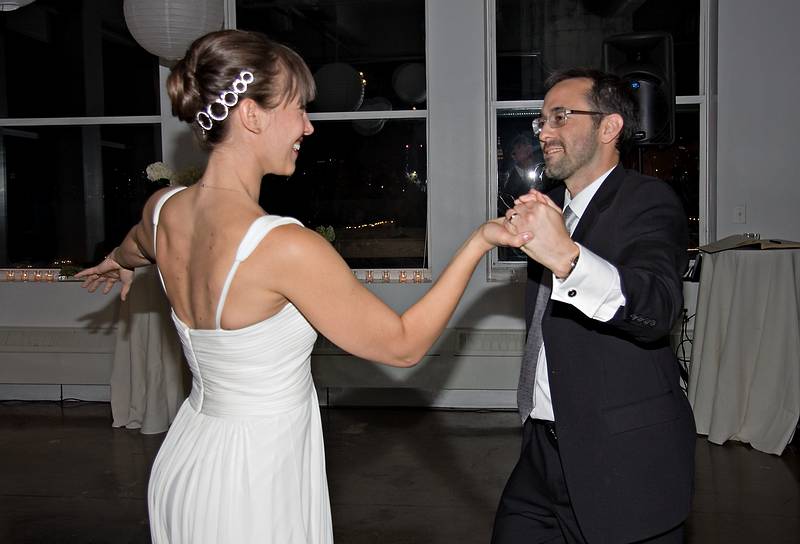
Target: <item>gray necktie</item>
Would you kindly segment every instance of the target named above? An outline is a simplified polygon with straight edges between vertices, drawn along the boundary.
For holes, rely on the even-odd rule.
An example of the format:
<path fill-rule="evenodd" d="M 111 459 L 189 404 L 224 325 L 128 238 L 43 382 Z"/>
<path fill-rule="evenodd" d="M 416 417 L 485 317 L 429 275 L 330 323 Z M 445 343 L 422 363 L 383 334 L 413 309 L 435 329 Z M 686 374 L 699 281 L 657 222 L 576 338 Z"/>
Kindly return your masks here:
<path fill-rule="evenodd" d="M 548 268 L 543 268 L 533 314 L 528 334 L 521 364 L 519 384 L 517 394 L 518 411 L 523 423 L 533 410 L 533 391 L 535 383 L 536 368 L 541 347 L 543 341 L 542 336 L 541 322 L 551 294 L 552 278 L 552 273 Z M 563 213 L 566 228 L 570 234 L 574 231 L 575 226 L 578 221 L 578 217 L 568 205 Z"/>

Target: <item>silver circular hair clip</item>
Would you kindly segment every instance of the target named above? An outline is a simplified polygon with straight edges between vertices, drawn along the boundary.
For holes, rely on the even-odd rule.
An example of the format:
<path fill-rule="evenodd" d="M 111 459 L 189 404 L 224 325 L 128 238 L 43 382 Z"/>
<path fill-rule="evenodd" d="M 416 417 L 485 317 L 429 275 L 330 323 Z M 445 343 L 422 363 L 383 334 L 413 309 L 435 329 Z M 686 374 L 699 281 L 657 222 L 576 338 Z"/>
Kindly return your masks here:
<path fill-rule="evenodd" d="M 229 88 L 220 93 L 219 97 L 213 102 L 196 114 L 196 120 L 199 126 L 205 131 L 209 131 L 213 128 L 213 121 L 220 122 L 226 119 L 229 113 L 230 108 L 238 104 L 239 99 L 239 95 L 247 91 L 248 85 L 252 83 L 255 79 L 253 73 L 243 69 Z M 219 114 L 213 110 L 220 110 L 220 106 L 222 110 Z"/>
<path fill-rule="evenodd" d="M 212 120 L 208 114 L 204 111 L 201 111 L 196 114 L 196 120 L 199 126 L 205 131 L 210 131 L 213 126 Z"/>

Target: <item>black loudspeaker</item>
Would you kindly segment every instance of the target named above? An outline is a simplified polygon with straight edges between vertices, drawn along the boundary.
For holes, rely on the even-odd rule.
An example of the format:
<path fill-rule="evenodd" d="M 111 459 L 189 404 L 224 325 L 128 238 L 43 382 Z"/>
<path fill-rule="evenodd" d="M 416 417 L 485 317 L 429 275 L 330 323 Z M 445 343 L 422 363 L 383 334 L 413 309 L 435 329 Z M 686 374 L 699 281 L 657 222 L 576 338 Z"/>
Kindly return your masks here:
<path fill-rule="evenodd" d="M 675 136 L 675 102 L 673 48 L 673 40 L 670 34 L 661 32 L 626 33 L 610 37 L 603 41 L 603 67 L 606 72 L 614 73 L 629 82 L 639 105 L 639 124 L 634 143 L 640 145 L 672 144 Z"/>

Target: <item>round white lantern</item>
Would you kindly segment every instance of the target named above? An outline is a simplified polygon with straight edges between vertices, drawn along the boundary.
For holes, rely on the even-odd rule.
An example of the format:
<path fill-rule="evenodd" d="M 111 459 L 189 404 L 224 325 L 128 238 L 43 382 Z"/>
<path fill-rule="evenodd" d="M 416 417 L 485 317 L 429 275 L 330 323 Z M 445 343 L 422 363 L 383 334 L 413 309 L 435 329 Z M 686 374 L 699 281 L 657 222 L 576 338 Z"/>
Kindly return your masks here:
<path fill-rule="evenodd" d="M 362 76 L 354 67 L 345 63 L 336 62 L 324 65 L 313 74 L 317 90 L 316 98 L 313 103 L 315 111 L 326 112 L 345 112 L 358 110 L 363 101 L 366 83 Z"/>
<path fill-rule="evenodd" d="M 386 119 L 366 119 L 362 120 L 356 120 L 352 121 L 353 128 L 358 133 L 364 136 L 369 136 L 377 134 L 384 126 Z M 377 97 L 364 100 L 358 111 L 392 111 L 392 105 L 390 101 L 383 97 Z"/>
<path fill-rule="evenodd" d="M 127 26 L 134 39 L 148 52 L 168 60 L 176 60 L 182 58 L 193 41 L 206 33 L 221 29 L 224 21 L 224 9 L 223 0 L 124 0 L 124 15 Z"/>
<path fill-rule="evenodd" d="M 397 68 L 394 72 L 392 78 L 392 84 L 397 96 L 401 98 L 404 102 L 411 104 L 418 104 L 426 100 L 426 68 L 424 63 L 405 63 Z"/>
<path fill-rule="evenodd" d="M 35 0 L 0 0 L 0 11 L 13 11 L 19 8 L 29 4 Z"/>

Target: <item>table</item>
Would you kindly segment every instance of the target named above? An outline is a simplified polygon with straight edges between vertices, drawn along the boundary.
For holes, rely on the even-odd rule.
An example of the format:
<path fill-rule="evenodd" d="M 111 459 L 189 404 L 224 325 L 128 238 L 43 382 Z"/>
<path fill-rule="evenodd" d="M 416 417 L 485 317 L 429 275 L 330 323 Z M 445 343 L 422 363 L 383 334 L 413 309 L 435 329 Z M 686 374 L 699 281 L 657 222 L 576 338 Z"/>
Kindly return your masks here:
<path fill-rule="evenodd" d="M 702 255 L 701 272 L 689 379 L 688 396 L 693 409 L 698 433 L 706 434 L 710 442 L 720 444 L 732 439 L 749 443 L 756 449 L 779 456 L 792 437 L 800 416 L 800 250 L 781 250 L 734 250 Z"/>
<path fill-rule="evenodd" d="M 154 266 L 138 268 L 126 302 L 121 302 L 111 379 L 111 404 L 114 427 L 141 429 L 142 434 L 154 434 L 166 431 L 187 395 L 185 388 L 191 381 L 186 375 L 188 367 L 183 358 L 180 341 L 171 318 L 169 305 Z"/>

